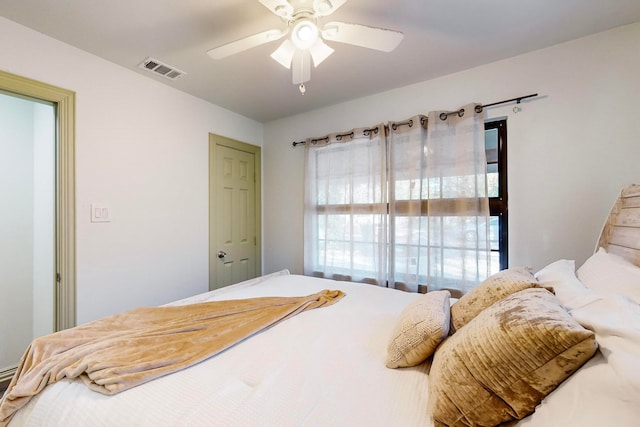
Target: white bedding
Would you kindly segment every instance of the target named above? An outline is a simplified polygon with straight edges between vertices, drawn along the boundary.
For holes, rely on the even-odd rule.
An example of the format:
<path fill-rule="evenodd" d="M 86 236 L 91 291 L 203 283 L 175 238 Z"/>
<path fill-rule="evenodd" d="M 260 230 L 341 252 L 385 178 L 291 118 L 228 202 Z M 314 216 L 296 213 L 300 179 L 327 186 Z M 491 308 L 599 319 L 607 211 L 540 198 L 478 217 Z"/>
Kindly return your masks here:
<path fill-rule="evenodd" d="M 80 381 L 65 380 L 49 386 L 16 414 L 9 426 L 201 426 L 433 426 L 427 411 L 428 361 L 414 368 L 390 369 L 384 367 L 389 336 L 402 309 L 420 295 L 366 285 L 293 275 L 285 271 L 179 301 L 174 304 L 265 296 L 301 296 L 327 289 L 342 289 L 347 296 L 332 306 L 302 313 L 197 365 L 113 396 L 106 396 L 91 391 Z M 640 419 L 640 402 L 636 380 L 622 377 L 605 355 L 611 348 L 604 347 L 605 354 L 600 352 L 542 402 L 534 414 L 516 424 L 529 427 L 572 426 L 637 426 Z M 640 369 L 634 354 L 623 362 L 632 364 L 627 369 Z"/>
<path fill-rule="evenodd" d="M 276 274 L 178 302 L 183 303 L 262 296 L 306 295 L 327 288 L 344 290 L 347 296 L 333 306 L 302 313 L 200 364 L 113 396 L 105 396 L 88 390 L 81 381 L 63 381 L 49 386 L 16 415 L 9 425 L 84 427 L 97 425 L 122 426 L 243 426 L 270 425 L 278 426 L 397 425 L 430 425 L 425 411 L 427 398 L 426 364 L 410 369 L 392 370 L 385 367 L 387 339 L 401 310 L 418 295 L 369 286 L 284 274 Z"/>

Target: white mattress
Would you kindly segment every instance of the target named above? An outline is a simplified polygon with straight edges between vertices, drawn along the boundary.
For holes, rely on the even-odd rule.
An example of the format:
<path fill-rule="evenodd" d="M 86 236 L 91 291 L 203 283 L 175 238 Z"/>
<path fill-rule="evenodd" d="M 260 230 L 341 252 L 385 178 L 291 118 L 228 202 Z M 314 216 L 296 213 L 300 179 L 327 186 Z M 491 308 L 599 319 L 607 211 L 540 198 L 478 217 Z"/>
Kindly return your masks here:
<path fill-rule="evenodd" d="M 428 362 L 413 368 L 389 370 L 384 364 L 388 339 L 397 318 L 403 308 L 419 295 L 367 285 L 290 275 L 285 271 L 183 300 L 173 304 L 264 296 L 302 296 L 325 289 L 342 289 L 347 296 L 334 305 L 302 313 L 199 364 L 113 396 L 105 396 L 91 391 L 79 380 L 65 380 L 49 386 L 16 414 L 9 426 L 63 426 L 67 427 L 114 426 L 364 426 L 433 426 L 427 411 Z M 640 394 L 638 381 L 631 382 L 600 352 L 544 400 L 533 415 L 516 424 L 525 427 L 576 426 L 635 426 L 640 418 Z M 640 369 L 637 356 L 630 355 L 624 369 Z"/>

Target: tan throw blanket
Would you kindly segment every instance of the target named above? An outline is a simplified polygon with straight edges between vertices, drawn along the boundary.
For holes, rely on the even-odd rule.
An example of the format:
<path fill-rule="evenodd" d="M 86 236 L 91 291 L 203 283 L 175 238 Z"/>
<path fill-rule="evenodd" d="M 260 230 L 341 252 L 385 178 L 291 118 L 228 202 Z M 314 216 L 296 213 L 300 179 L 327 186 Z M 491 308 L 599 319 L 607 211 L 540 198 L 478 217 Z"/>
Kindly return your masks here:
<path fill-rule="evenodd" d="M 34 340 L 26 351 L 4 397 L 0 402 L 0 426 L 5 426 L 14 414 L 47 385 L 65 378 L 81 377 L 89 388 L 107 395 L 118 393 L 164 375 L 183 369 L 204 360 L 257 333 L 303 311 L 330 305 L 344 297 L 344 292 L 324 290 L 318 293 L 302 297 L 270 297 L 210 302 L 182 306 L 160 307 L 143 307 L 95 321 Z"/>

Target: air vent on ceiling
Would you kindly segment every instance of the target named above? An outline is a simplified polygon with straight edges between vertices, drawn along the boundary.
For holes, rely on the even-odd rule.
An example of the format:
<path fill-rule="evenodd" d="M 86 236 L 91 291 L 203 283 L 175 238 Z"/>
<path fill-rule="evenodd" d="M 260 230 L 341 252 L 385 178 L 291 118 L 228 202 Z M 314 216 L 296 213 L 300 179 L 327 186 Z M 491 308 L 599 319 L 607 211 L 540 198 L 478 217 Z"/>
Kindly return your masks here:
<path fill-rule="evenodd" d="M 142 68 L 171 80 L 175 80 L 181 77 L 186 74 L 186 73 L 174 67 L 168 65 L 150 57 L 139 64 L 139 67 Z"/>

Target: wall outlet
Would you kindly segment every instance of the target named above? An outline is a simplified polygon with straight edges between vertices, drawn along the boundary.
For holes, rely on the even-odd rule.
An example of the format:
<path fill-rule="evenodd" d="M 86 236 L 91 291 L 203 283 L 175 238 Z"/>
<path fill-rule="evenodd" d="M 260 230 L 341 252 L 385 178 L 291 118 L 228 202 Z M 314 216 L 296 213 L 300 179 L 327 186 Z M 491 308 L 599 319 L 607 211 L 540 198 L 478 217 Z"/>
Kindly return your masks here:
<path fill-rule="evenodd" d="M 91 222 L 111 222 L 111 210 L 110 206 L 104 204 L 98 203 L 92 203 L 91 206 Z"/>

